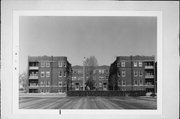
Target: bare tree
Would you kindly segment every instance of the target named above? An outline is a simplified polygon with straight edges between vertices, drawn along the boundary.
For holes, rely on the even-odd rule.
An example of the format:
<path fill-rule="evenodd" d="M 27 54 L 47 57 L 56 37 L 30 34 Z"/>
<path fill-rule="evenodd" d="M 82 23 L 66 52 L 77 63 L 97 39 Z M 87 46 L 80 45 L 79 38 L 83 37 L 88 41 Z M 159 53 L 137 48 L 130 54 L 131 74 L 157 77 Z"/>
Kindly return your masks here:
<path fill-rule="evenodd" d="M 95 56 L 89 56 L 91 57 L 87 58 L 85 62 L 86 66 L 94 67 L 98 66 L 98 62 Z"/>
<path fill-rule="evenodd" d="M 19 83 L 20 87 L 18 88 L 23 89 L 26 87 L 27 83 L 27 81 L 28 77 L 26 72 L 23 72 L 23 73 L 19 75 Z"/>
<path fill-rule="evenodd" d="M 93 79 L 93 72 L 96 66 L 98 66 L 98 62 L 95 56 L 90 56 L 90 57 L 86 59 L 85 64 L 87 66 L 86 70 L 86 74 L 88 74 L 88 78 L 86 82 L 87 83 L 85 83 L 87 88 L 90 88 L 90 90 L 93 90 L 94 88 L 95 81 Z"/>

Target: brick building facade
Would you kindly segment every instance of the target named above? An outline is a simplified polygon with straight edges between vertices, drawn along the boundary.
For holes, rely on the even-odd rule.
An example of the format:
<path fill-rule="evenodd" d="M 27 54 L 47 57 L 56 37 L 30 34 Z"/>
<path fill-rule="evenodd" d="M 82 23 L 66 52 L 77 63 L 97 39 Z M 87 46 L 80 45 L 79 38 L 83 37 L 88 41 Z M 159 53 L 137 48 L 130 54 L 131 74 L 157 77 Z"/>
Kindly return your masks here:
<path fill-rule="evenodd" d="M 71 74 L 72 69 L 71 68 L 71 64 L 67 61 L 67 57 L 60 57 L 46 56 L 30 57 L 29 55 L 28 60 L 28 79 L 27 84 L 28 84 L 27 88 L 27 92 L 32 93 L 52 93 L 65 92 L 68 90 L 70 86 Z"/>
<path fill-rule="evenodd" d="M 108 85 L 109 90 L 119 90 L 123 91 L 142 90 L 146 90 L 146 92 L 154 92 L 155 90 L 156 76 L 155 63 L 155 57 L 153 56 L 118 56 L 115 61 L 111 64 L 110 68 L 109 77 L 109 81 L 108 79 L 109 87 Z"/>
<path fill-rule="evenodd" d="M 109 70 L 109 66 L 105 66 L 105 65 L 103 66 L 98 66 L 94 67 L 93 72 L 94 89 L 95 90 L 108 90 L 108 84 Z M 83 90 L 83 66 L 79 66 L 77 65 L 72 67 L 72 90 Z M 86 66 L 85 69 L 85 82 L 87 81 L 90 76 L 89 77 L 89 73 L 90 67 Z"/>

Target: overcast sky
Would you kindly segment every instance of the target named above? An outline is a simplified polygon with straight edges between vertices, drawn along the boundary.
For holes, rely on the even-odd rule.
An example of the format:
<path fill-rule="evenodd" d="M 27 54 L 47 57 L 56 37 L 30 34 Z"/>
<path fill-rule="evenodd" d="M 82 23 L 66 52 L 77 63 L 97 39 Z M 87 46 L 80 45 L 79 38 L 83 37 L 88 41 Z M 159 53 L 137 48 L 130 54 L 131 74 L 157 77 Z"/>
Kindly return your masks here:
<path fill-rule="evenodd" d="M 41 56 L 45 55 L 52 56 L 67 56 L 69 62 L 73 65 L 82 65 L 83 57 L 96 56 L 99 65 L 110 65 L 114 61 L 116 56 L 142 55 L 151 56 L 157 54 L 157 22 L 155 17 L 79 17 L 75 16 L 67 17 L 53 17 L 31 16 L 27 17 L 23 16 L 24 17 L 20 17 L 20 29 L 19 33 L 20 37 L 20 73 L 27 70 L 27 61 L 28 56 Z"/>

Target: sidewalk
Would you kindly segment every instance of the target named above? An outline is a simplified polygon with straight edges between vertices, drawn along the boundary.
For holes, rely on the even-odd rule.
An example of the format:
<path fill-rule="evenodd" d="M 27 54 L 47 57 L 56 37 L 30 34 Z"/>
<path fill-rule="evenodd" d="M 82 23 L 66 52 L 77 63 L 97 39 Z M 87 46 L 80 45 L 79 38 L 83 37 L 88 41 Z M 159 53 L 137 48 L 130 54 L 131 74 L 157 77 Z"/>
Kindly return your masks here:
<path fill-rule="evenodd" d="M 19 93 L 19 97 L 66 97 L 66 93 Z"/>

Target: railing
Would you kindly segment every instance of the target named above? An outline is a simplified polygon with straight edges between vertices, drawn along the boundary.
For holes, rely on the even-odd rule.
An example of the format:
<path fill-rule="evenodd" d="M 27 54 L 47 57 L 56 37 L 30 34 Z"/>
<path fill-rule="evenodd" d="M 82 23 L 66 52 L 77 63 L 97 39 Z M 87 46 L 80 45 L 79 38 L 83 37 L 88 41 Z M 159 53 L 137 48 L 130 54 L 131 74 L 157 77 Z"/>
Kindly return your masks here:
<path fill-rule="evenodd" d="M 30 85 L 29 88 L 38 88 L 40 86 L 36 85 Z"/>
<path fill-rule="evenodd" d="M 154 78 L 154 75 L 145 75 L 145 78 Z"/>
<path fill-rule="evenodd" d="M 38 79 L 38 76 L 29 76 L 29 79 Z"/>
<path fill-rule="evenodd" d="M 153 69 L 155 67 L 153 66 L 145 66 L 145 69 Z"/>
<path fill-rule="evenodd" d="M 40 68 L 37 66 L 29 66 L 29 69 L 32 70 L 38 70 Z"/>
<path fill-rule="evenodd" d="M 147 88 L 154 88 L 154 85 L 150 84 L 145 84 L 144 86 Z"/>

